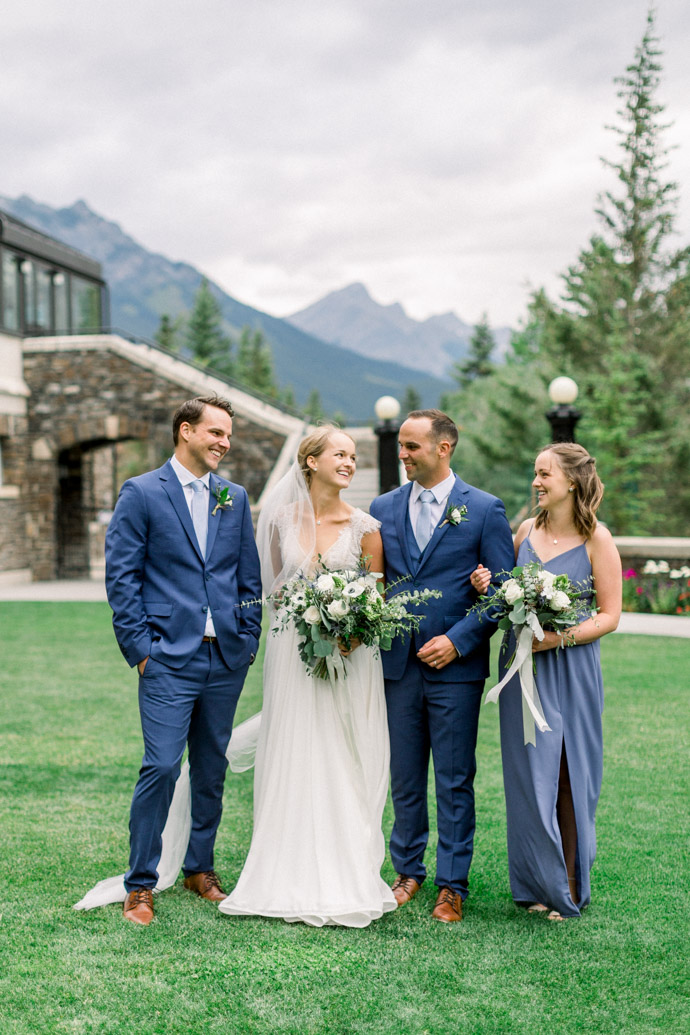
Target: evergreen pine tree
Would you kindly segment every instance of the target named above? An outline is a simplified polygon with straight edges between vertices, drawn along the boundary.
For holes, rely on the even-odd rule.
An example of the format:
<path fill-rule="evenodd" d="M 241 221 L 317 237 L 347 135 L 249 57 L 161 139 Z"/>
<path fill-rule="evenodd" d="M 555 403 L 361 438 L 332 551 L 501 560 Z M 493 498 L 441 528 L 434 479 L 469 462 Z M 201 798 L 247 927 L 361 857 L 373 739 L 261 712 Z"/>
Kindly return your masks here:
<path fill-rule="evenodd" d="M 681 529 L 690 501 L 690 447 L 688 443 L 688 392 L 678 367 L 679 345 L 687 343 L 690 324 L 687 308 L 674 302 L 688 294 L 690 249 L 675 251 L 670 248 L 678 186 L 663 179 L 667 153 L 660 138 L 667 125 L 659 121 L 664 109 L 656 100 L 660 70 L 658 41 L 655 35 L 654 12 L 649 12 L 645 34 L 625 75 L 618 78 L 621 126 L 612 127 L 620 142 L 619 161 L 605 160 L 605 165 L 616 174 L 619 190 L 604 193 L 597 211 L 603 230 L 564 275 L 564 305 L 554 305 L 543 293 L 535 297 L 533 310 L 541 325 L 543 353 L 579 383 L 583 417 L 578 434 L 596 456 L 607 490 L 602 514 L 618 534 L 644 534 Z M 671 508 L 661 505 L 671 494 Z"/>
<path fill-rule="evenodd" d="M 222 329 L 222 314 L 219 303 L 211 292 L 207 279 L 203 278 L 196 294 L 193 308 L 188 320 L 187 333 L 187 345 L 196 361 L 211 368 L 221 374 L 232 377 L 234 373 L 234 365 L 231 352 L 232 342 Z"/>
<path fill-rule="evenodd" d="M 180 337 L 180 333 L 183 322 L 183 317 L 179 316 L 173 320 L 168 314 L 162 314 L 159 327 L 154 336 L 155 341 L 164 348 L 174 352 L 179 352 L 181 346 Z"/>
<path fill-rule="evenodd" d="M 325 416 L 321 399 L 318 389 L 313 388 L 310 393 L 304 408 L 304 415 L 313 423 L 323 420 Z"/>
<path fill-rule="evenodd" d="M 529 474 L 524 448 L 528 443 L 543 444 L 547 427 L 541 416 L 547 409 L 546 386 L 558 373 L 572 376 L 580 386 L 578 438 L 595 457 L 606 491 L 601 516 L 616 534 L 684 534 L 690 509 L 690 402 L 687 380 L 687 349 L 690 338 L 690 248 L 674 251 L 670 246 L 677 187 L 663 178 L 667 154 L 662 143 L 662 106 L 655 100 L 660 71 L 658 42 L 654 30 L 654 12 L 649 13 L 644 36 L 625 75 L 619 78 L 619 160 L 604 162 L 616 175 L 618 187 L 602 195 L 597 212 L 601 228 L 564 275 L 563 302 L 554 304 L 542 290 L 532 295 L 527 325 L 514 339 L 505 364 L 449 398 L 450 411 L 465 428 L 469 447 L 458 451 L 464 477 L 481 481 L 491 492 L 497 474 L 504 483 L 499 492 L 512 514 L 520 478 L 524 479 L 526 496 Z"/>
<path fill-rule="evenodd" d="M 253 331 L 249 326 L 244 326 L 237 347 L 236 375 L 238 380 L 252 388 L 268 396 L 277 397 L 279 393 L 275 379 L 271 349 L 264 336 L 260 330 Z"/>
<path fill-rule="evenodd" d="M 489 376 L 494 368 L 491 358 L 495 348 L 495 340 L 489 325 L 487 316 L 485 313 L 475 328 L 469 343 L 470 348 L 467 358 L 463 361 L 455 364 L 451 373 L 461 388 L 466 388 L 476 379 Z"/>
<path fill-rule="evenodd" d="M 414 385 L 407 385 L 401 404 L 401 415 L 403 416 L 411 412 L 422 408 L 422 400 L 418 391 Z"/>

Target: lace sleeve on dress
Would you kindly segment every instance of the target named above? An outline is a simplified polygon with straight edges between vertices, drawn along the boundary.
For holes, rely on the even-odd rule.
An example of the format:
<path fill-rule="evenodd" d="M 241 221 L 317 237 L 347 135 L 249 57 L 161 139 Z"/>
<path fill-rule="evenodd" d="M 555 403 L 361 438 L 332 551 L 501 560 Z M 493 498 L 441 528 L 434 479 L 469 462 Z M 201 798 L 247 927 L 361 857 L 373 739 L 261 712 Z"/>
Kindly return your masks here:
<path fill-rule="evenodd" d="M 352 524 L 353 532 L 357 542 L 360 543 L 363 536 L 380 529 L 382 523 L 360 509 L 356 508 L 353 512 L 351 520 Z"/>

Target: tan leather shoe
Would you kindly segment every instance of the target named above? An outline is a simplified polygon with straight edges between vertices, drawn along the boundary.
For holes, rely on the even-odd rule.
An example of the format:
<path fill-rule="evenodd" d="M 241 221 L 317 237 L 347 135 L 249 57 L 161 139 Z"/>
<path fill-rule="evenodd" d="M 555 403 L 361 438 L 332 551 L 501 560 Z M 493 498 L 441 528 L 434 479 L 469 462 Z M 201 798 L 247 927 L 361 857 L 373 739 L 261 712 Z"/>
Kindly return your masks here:
<path fill-rule="evenodd" d="M 454 892 L 452 889 L 446 887 L 441 889 L 438 895 L 435 906 L 432 912 L 432 917 L 443 922 L 456 922 L 462 920 L 462 899 L 459 893 Z"/>
<path fill-rule="evenodd" d="M 185 878 L 183 886 L 203 898 L 212 901 L 218 902 L 224 900 L 227 896 L 221 886 L 220 881 L 215 871 L 207 871 L 191 875 Z"/>
<path fill-rule="evenodd" d="M 391 887 L 398 906 L 402 906 L 411 900 L 419 890 L 421 885 L 414 878 L 399 874 Z"/>
<path fill-rule="evenodd" d="M 139 925 L 148 926 L 154 917 L 153 894 L 152 890 L 148 888 L 137 888 L 127 893 L 123 906 L 123 918 Z"/>

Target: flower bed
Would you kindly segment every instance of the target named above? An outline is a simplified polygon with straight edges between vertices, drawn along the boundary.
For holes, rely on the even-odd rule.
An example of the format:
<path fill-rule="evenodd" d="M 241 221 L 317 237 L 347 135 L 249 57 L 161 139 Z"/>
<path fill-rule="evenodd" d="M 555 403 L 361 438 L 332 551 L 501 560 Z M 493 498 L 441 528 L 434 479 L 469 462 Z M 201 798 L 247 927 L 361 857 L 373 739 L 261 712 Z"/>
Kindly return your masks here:
<path fill-rule="evenodd" d="M 632 568 L 623 571 L 623 611 L 663 614 L 690 614 L 690 567 L 671 568 L 667 561 L 647 560 L 641 569 L 637 570 Z"/>

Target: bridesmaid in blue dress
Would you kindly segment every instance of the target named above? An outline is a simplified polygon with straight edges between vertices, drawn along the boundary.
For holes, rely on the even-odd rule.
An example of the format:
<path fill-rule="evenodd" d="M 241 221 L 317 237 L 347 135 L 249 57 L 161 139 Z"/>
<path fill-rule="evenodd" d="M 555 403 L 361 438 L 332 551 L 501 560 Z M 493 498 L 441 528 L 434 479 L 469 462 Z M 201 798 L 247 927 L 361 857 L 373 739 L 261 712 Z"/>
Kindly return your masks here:
<path fill-rule="evenodd" d="M 521 524 L 515 539 L 517 564 L 537 561 L 555 574 L 567 574 L 572 582 L 581 582 L 592 574 L 599 611 L 594 618 L 583 600 L 582 620 L 566 634 L 575 645 L 556 651 L 561 644 L 560 634 L 546 630 L 543 641 L 534 640 L 537 687 L 550 732 L 536 732 L 536 745 L 523 744 L 521 689 L 517 674 L 500 694 L 500 720 L 511 892 L 516 903 L 555 920 L 578 916 L 590 900 L 590 872 L 596 852 L 595 813 L 601 786 L 603 749 L 602 727 L 603 691 L 598 639 L 617 628 L 621 609 L 621 562 L 610 532 L 595 519 L 604 493 L 593 459 L 582 446 L 574 443 L 559 443 L 546 446 L 537 457 L 533 485 L 538 497 L 539 515 Z M 475 589 L 484 593 L 492 573 L 480 565 L 471 577 Z"/>

